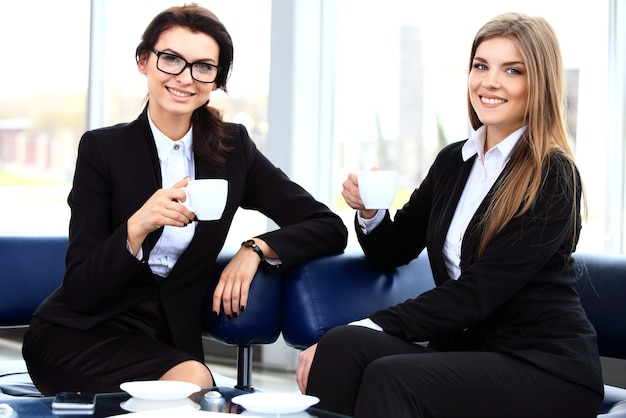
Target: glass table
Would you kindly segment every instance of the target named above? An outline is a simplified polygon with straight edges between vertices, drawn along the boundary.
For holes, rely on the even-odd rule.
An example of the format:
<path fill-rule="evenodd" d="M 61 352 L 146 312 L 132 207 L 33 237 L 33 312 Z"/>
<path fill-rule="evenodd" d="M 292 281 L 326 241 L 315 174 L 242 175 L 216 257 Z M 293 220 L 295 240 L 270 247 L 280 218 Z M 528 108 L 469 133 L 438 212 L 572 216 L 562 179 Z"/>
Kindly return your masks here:
<path fill-rule="evenodd" d="M 58 417 L 85 418 L 103 418 L 130 413 L 122 407 L 132 397 L 124 392 L 117 393 L 97 394 L 96 399 L 96 405 L 94 410 L 87 413 L 83 413 L 73 410 L 71 414 L 63 414 L 52 410 L 53 397 L 35 398 L 19 398 L 8 400 L 1 400 L 0 404 L 7 404 L 13 409 L 13 413 L 0 409 L 0 418 L 36 418 Z M 218 390 L 224 398 L 225 402 L 222 411 L 232 414 L 246 414 L 241 406 L 233 404 L 229 401 L 236 396 L 251 392 L 225 387 L 203 389 L 188 398 L 203 409 L 202 399 L 205 393 L 211 390 Z M 280 417 L 288 418 L 292 416 L 300 418 L 305 417 L 329 418 L 346 417 L 342 415 L 336 414 L 311 407 L 303 413 L 291 414 L 281 414 Z M 261 414 L 253 414 L 259 416 L 270 417 L 279 415 Z"/>

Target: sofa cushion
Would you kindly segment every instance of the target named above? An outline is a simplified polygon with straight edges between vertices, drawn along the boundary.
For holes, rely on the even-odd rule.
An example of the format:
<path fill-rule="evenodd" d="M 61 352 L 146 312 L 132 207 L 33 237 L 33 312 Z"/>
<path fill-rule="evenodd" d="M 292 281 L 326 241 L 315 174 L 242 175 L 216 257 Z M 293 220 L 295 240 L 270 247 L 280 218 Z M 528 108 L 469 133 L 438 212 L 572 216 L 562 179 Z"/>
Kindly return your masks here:
<path fill-rule="evenodd" d="M 425 252 L 408 264 L 391 271 L 378 271 L 371 266 L 361 251 L 355 251 L 337 255 L 332 255 L 306 262 L 284 273 L 282 331 L 286 343 L 295 348 L 303 349 L 318 341 L 321 336 L 333 327 L 366 317 L 373 312 L 412 298 L 434 287 L 434 283 L 427 255 Z"/>
<path fill-rule="evenodd" d="M 65 270 L 65 254 L 68 241 L 68 237 L 46 236 L 39 237 L 23 236 L 3 236 L 0 240 L 0 256 L 2 260 L 3 278 L 0 282 L 0 294 L 2 298 L 0 305 L 0 326 L 13 326 L 29 324 L 33 312 L 44 299 L 55 290 L 62 281 Z"/>
<path fill-rule="evenodd" d="M 601 356 L 615 358 L 626 359 L 626 334 L 623 322 L 626 317 L 626 255 L 598 254 L 587 253 L 573 255 L 576 263 L 578 279 L 577 288 L 584 308 L 590 320 L 598 333 L 598 345 Z"/>

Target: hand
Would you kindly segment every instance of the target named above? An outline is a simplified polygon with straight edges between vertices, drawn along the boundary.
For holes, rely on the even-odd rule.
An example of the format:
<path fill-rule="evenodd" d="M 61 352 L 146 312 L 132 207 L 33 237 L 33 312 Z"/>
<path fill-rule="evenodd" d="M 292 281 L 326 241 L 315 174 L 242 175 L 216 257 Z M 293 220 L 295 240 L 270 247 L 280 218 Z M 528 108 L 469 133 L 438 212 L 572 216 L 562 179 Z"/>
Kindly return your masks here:
<path fill-rule="evenodd" d="M 213 295 L 213 304 L 212 309 L 215 314 L 219 313 L 221 306 L 223 306 L 225 315 L 229 317 L 233 315 L 237 315 L 244 310 L 247 303 L 250 286 L 261 260 L 255 252 L 242 246 L 224 269 L 219 279 Z M 258 237 L 254 241 L 259 242 Z"/>
<path fill-rule="evenodd" d="M 361 217 L 365 219 L 369 219 L 375 216 L 378 210 L 366 210 L 363 202 L 361 199 L 360 192 L 358 186 L 358 173 L 351 172 L 343 184 L 342 195 L 346 203 L 352 208 L 356 210 L 360 210 Z M 372 170 L 379 170 L 375 166 Z"/>
<path fill-rule="evenodd" d="M 317 346 L 317 343 L 299 353 L 298 358 L 298 363 L 296 371 L 296 380 L 299 388 L 302 394 L 306 394 L 306 392 L 308 381 L 311 365 L 314 358 Z"/>
<path fill-rule="evenodd" d="M 182 180 L 178 182 L 170 189 L 159 189 L 146 201 L 140 209 L 131 216 L 127 222 L 128 237 L 128 241 L 134 254 L 136 254 L 145 238 L 148 234 L 161 227 L 167 225 L 179 227 L 183 227 L 190 223 L 195 217 L 194 212 L 178 202 L 185 201 L 186 197 L 185 192 L 180 189 L 187 185 L 189 181 L 188 176 Z"/>

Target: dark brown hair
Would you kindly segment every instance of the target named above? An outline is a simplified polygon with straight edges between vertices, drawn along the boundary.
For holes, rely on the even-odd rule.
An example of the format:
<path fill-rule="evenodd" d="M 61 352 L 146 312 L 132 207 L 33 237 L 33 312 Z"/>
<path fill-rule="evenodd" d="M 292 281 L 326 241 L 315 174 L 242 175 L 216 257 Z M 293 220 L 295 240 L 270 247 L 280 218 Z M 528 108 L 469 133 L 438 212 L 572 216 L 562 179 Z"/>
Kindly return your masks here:
<path fill-rule="evenodd" d="M 152 50 L 162 33 L 174 27 L 182 27 L 187 28 L 193 32 L 201 32 L 213 38 L 219 46 L 219 60 L 218 64 L 221 68 L 215 81 L 215 88 L 227 92 L 226 83 L 232 67 L 233 59 L 233 45 L 231 37 L 225 27 L 212 11 L 193 3 L 187 5 L 168 8 L 156 16 L 146 28 L 136 49 L 136 59 L 140 60 L 147 56 Z M 231 148 L 228 141 L 221 113 L 216 109 L 209 106 L 208 103 L 194 110 L 191 120 L 193 127 L 193 149 L 198 157 L 221 168 L 225 161 L 225 155 Z"/>

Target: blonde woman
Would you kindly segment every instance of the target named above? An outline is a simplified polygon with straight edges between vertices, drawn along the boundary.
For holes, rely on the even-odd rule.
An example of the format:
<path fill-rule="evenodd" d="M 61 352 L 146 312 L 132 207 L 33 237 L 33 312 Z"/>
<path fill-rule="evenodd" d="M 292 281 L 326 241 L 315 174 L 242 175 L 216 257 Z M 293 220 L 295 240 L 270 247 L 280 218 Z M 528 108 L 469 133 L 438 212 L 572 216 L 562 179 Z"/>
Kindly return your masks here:
<path fill-rule="evenodd" d="M 401 304 L 371 314 L 368 318 L 330 331 L 316 344 L 301 353 L 296 377 L 302 391 L 322 398 L 318 407 L 357 417 L 595 417 L 604 393 L 595 331 L 584 311 L 574 287 L 577 278 L 570 266 L 581 228 L 581 182 L 568 141 L 564 120 L 563 70 L 558 42 L 554 31 L 544 19 L 511 13 L 498 16 L 479 29 L 471 50 L 468 83 L 469 116 L 476 132 L 467 140 L 446 146 L 439 154 L 425 179 L 392 221 L 387 211 L 365 211 L 359 193 L 357 177 L 352 173 L 344 183 L 343 197 L 357 212 L 356 231 L 363 250 L 372 264 L 385 270 L 407 263 L 426 247 L 437 287 Z"/>

